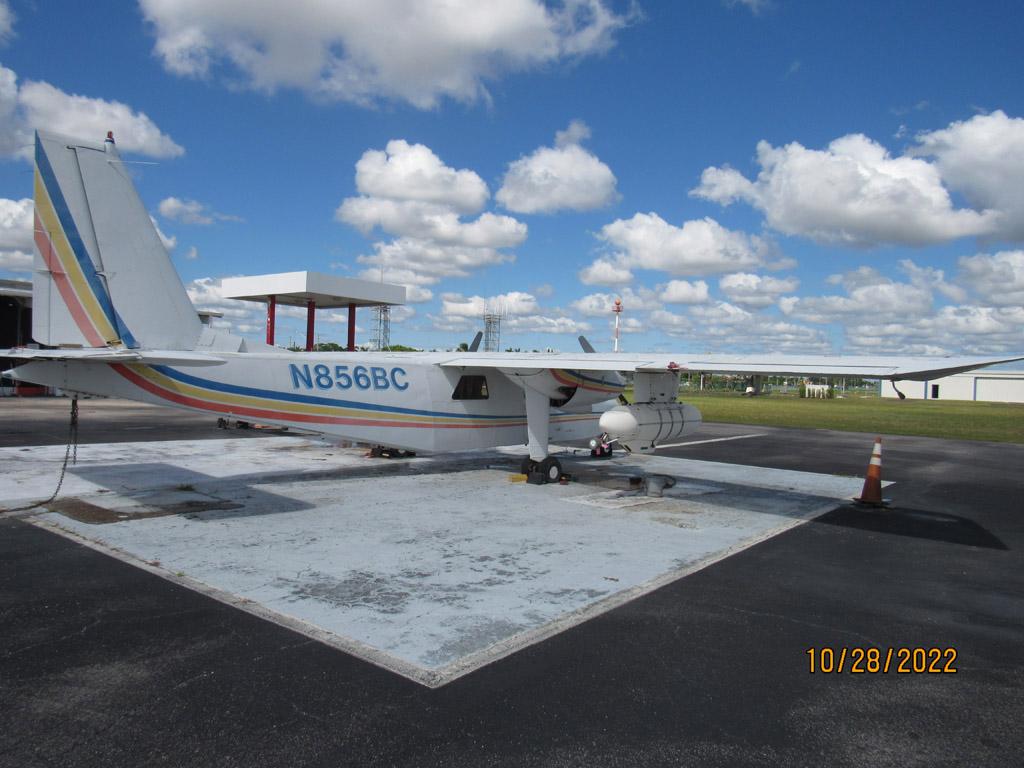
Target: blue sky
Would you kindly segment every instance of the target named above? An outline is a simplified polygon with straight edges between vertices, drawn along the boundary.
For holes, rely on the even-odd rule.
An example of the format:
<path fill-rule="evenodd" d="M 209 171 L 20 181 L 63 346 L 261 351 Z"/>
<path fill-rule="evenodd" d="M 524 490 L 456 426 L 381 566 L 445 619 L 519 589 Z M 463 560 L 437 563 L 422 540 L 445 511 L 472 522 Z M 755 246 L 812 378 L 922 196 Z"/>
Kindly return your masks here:
<path fill-rule="evenodd" d="M 0 0 L 0 277 L 30 277 L 31 177 L 26 150 L 35 127 L 96 139 L 113 129 L 123 155 L 136 159 L 135 180 L 197 305 L 225 311 L 224 324 L 245 335 L 262 336 L 262 310 L 221 298 L 218 281 L 225 276 L 306 269 L 407 283 L 413 301 L 394 315 L 392 341 L 442 349 L 472 338 L 485 308 L 504 312 L 502 346 L 572 350 L 582 332 L 600 349 L 611 349 L 610 303 L 622 296 L 625 350 L 887 353 L 1010 353 L 1024 350 L 1024 60 L 1020 55 L 1024 10 L 1007 2 L 838 3 L 773 0 L 667 2 L 594 0 L 478 2 L 274 2 L 270 0 L 147 0 L 92 4 Z M 320 313 L 321 340 L 344 339 L 345 317 Z M 284 317 L 277 341 L 303 338 L 303 318 Z M 358 340 L 369 342 L 370 316 L 360 314 Z"/>

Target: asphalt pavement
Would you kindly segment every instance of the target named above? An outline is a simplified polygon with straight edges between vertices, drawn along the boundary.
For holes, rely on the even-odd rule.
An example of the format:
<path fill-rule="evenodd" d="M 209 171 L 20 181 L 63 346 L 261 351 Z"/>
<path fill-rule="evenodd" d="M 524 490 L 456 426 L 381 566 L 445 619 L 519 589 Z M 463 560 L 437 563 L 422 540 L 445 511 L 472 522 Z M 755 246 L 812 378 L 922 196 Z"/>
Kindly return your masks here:
<path fill-rule="evenodd" d="M 14 766 L 152 765 L 611 766 L 663 765 L 794 766 L 1019 765 L 1024 746 L 1024 661 L 1024 446 L 883 436 L 883 472 L 894 507 L 884 512 L 845 506 L 437 689 L 432 690 L 14 518 L 0 519 L 0 764 Z M 761 436 L 668 448 L 668 456 L 850 475 L 863 474 L 875 435 L 708 424 L 693 441 L 757 434 Z M 258 432 L 217 429 L 209 418 L 105 401 L 83 401 L 82 440 L 194 439 L 203 434 L 249 438 Z M 36 401 L 31 407 L 0 401 L 0 445 L 60 444 L 66 436 L 66 401 Z M 808 649 L 845 653 L 848 667 L 859 649 L 907 650 L 909 672 L 810 673 Z M 913 672 L 912 650 L 955 649 L 945 672 Z"/>

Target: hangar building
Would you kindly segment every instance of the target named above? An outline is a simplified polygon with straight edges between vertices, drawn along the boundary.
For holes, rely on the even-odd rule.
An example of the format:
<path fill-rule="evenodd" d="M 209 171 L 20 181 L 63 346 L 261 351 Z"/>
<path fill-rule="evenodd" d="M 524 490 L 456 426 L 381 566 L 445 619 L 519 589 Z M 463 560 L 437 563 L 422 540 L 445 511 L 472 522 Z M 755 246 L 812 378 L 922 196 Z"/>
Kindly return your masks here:
<path fill-rule="evenodd" d="M 896 386 L 908 399 L 929 399 L 1024 403 L 1024 371 L 1013 371 L 993 369 L 979 369 L 974 371 L 947 376 L 924 382 L 910 381 L 899 382 Z M 881 397 L 896 398 L 898 395 L 891 381 L 881 381 Z"/>

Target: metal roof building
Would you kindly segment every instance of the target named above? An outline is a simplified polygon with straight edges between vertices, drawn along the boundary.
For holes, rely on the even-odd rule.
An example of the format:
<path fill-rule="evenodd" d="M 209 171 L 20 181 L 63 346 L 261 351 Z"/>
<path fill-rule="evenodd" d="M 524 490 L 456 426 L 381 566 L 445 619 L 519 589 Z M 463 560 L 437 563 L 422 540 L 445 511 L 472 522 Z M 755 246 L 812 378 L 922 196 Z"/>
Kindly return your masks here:
<path fill-rule="evenodd" d="M 1015 371 L 992 369 L 979 369 L 971 372 L 956 374 L 924 382 L 904 381 L 898 383 L 895 389 L 891 381 L 881 381 L 881 397 L 898 398 L 897 388 L 909 399 L 932 399 L 1019 403 L 1024 403 L 1024 371 Z"/>

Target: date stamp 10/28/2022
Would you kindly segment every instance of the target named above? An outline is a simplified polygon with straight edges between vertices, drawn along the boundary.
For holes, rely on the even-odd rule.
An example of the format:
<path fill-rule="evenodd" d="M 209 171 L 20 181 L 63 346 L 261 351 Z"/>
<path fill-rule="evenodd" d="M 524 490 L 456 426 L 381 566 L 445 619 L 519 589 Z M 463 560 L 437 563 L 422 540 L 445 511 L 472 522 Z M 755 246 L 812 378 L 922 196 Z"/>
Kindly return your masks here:
<path fill-rule="evenodd" d="M 810 674 L 886 674 L 892 672 L 899 674 L 957 674 L 956 662 L 958 653 L 953 647 L 891 647 L 887 648 L 865 647 L 825 647 L 809 647 L 806 652 Z"/>

